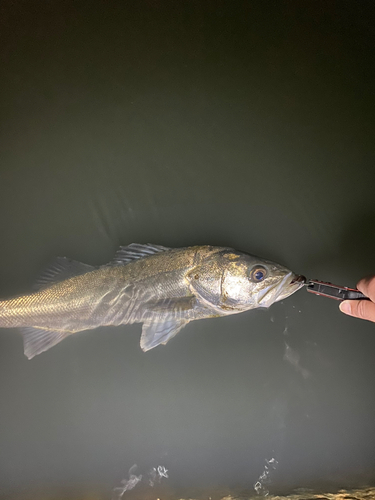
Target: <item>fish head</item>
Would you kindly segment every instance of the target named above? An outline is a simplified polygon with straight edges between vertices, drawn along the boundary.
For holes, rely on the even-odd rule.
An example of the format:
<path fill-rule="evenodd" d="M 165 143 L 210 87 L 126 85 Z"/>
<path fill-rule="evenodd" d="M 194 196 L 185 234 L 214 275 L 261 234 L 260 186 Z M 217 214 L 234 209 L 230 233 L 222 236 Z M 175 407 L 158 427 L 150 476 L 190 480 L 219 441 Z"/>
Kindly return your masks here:
<path fill-rule="evenodd" d="M 228 248 L 218 248 L 213 251 L 207 251 L 202 257 L 200 264 L 192 269 L 186 276 L 191 291 L 199 300 L 201 304 L 213 310 L 219 315 L 227 315 L 261 307 L 268 307 L 278 301 L 288 297 L 302 287 L 306 281 L 304 277 L 295 274 L 287 268 L 276 263 Z"/>
<path fill-rule="evenodd" d="M 232 309 L 232 312 L 239 312 L 250 309 L 261 307 L 268 307 L 278 301 L 285 299 L 298 290 L 303 286 L 306 280 L 303 276 L 297 275 L 282 265 L 237 251 L 236 252 L 224 254 L 223 258 L 229 260 L 223 272 L 221 300 L 222 308 Z"/>

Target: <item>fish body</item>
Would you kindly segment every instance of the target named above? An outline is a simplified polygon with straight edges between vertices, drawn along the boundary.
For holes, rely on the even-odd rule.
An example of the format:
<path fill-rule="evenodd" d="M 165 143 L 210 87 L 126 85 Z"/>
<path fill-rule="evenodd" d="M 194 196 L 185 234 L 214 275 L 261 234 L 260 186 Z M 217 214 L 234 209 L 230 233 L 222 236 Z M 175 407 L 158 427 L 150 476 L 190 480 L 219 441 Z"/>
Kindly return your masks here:
<path fill-rule="evenodd" d="M 142 323 L 141 348 L 146 351 L 160 344 L 165 344 L 191 321 L 205 318 L 229 315 L 260 307 L 268 307 L 273 303 L 289 296 L 303 285 L 298 276 L 278 264 L 226 247 L 201 246 L 173 249 L 156 245 L 131 244 L 120 248 L 112 262 L 97 268 L 64 258 L 57 259 L 55 264 L 46 270 L 37 283 L 38 291 L 0 302 L 0 328 L 20 327 L 23 334 L 25 354 L 29 359 L 51 347 L 73 333 L 102 326 Z"/>

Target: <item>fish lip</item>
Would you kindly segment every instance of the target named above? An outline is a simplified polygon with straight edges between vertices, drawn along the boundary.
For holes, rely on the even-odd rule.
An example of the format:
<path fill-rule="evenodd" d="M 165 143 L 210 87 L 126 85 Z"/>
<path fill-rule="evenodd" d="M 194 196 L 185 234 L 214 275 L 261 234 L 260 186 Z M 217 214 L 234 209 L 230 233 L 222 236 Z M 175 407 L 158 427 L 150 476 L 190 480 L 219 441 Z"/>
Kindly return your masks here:
<path fill-rule="evenodd" d="M 297 283 L 302 285 L 306 284 L 307 280 L 305 276 L 301 275 L 295 275 L 293 279 L 291 280 L 290 284 L 297 284 Z"/>
<path fill-rule="evenodd" d="M 285 286 L 289 286 L 291 282 L 290 281 L 290 277 L 294 274 L 290 273 L 286 274 L 282 280 L 277 284 L 263 291 L 259 300 L 258 303 L 260 306 L 267 307 L 272 303 L 280 300 L 279 297 L 283 294 Z M 272 302 L 271 302 L 269 298 L 265 298 L 275 291 L 276 292 L 273 298 Z"/>
<path fill-rule="evenodd" d="M 286 275 L 279 285 L 277 294 L 275 302 L 283 300 L 293 294 L 300 289 L 306 284 L 306 278 L 302 275 L 296 275 L 292 273 L 288 273 L 290 274 Z M 292 280 L 290 278 L 293 276 Z"/>
<path fill-rule="evenodd" d="M 303 275 L 296 275 L 290 272 L 284 276 L 280 283 L 266 290 L 261 296 L 258 303 L 261 307 L 268 307 L 271 303 L 279 301 L 284 299 L 288 297 L 294 293 L 306 284 L 307 280 Z M 272 301 L 267 300 L 267 295 L 269 296 L 272 291 L 276 291 L 275 295 Z"/>

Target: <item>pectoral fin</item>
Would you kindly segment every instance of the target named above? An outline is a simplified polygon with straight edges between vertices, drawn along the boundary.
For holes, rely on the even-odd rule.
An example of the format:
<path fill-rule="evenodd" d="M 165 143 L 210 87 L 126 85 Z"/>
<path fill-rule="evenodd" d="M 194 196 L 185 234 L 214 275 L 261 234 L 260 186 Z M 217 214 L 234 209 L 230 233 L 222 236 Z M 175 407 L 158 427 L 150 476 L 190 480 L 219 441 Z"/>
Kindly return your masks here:
<path fill-rule="evenodd" d="M 167 298 L 156 300 L 149 300 L 145 305 L 145 309 L 155 314 L 161 315 L 162 317 L 167 316 L 172 316 L 179 319 L 187 319 L 188 316 L 190 320 L 194 317 L 189 317 L 194 310 L 196 309 L 197 305 L 197 300 L 195 296 L 189 295 L 189 296 L 173 298 Z"/>
<path fill-rule="evenodd" d="M 161 344 L 165 345 L 173 337 L 190 321 L 182 318 L 178 319 L 170 317 L 163 321 L 150 323 L 146 322 L 143 324 L 140 344 L 142 351 L 147 351 Z"/>

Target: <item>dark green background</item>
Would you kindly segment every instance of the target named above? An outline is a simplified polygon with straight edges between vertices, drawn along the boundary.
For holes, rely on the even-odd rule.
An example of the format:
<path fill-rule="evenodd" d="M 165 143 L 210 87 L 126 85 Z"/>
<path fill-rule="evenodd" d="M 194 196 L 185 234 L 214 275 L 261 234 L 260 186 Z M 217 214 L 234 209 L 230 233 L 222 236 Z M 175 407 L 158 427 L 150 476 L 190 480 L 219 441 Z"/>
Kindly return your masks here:
<path fill-rule="evenodd" d="M 109 261 L 120 244 L 148 242 L 174 247 L 198 244 L 226 245 L 275 260 L 304 275 L 353 287 L 362 275 L 375 273 L 374 19 L 373 2 L 307 1 L 61 1 L 4 0 L 0 6 L 0 293 L 3 298 L 29 290 L 40 270 L 58 254 L 96 265 Z M 136 462 L 141 473 L 158 464 L 168 467 L 170 486 L 243 485 L 250 488 L 264 469 L 265 459 L 276 458 L 280 464 L 272 477 L 271 490 L 311 485 L 357 485 L 375 480 L 375 325 L 341 315 L 336 302 L 301 292 L 268 310 L 193 323 L 168 344 L 144 354 L 139 347 L 140 325 L 83 332 L 29 362 L 24 356 L 21 335 L 15 330 L 0 330 L 0 494 L 46 486 L 90 484 L 112 489 Z M 287 344 L 299 357 L 299 369 L 285 358 Z"/>

